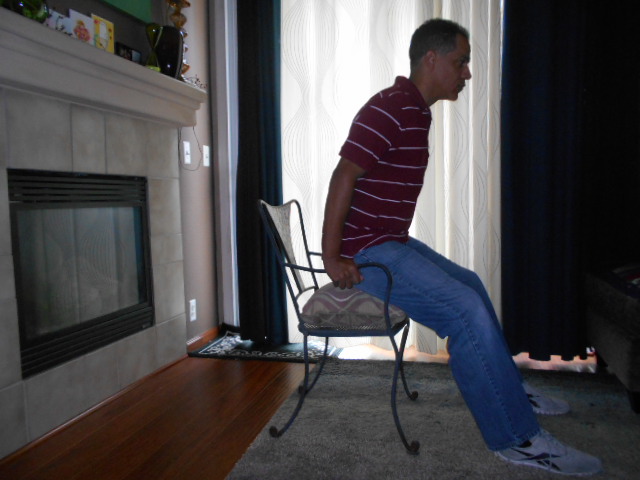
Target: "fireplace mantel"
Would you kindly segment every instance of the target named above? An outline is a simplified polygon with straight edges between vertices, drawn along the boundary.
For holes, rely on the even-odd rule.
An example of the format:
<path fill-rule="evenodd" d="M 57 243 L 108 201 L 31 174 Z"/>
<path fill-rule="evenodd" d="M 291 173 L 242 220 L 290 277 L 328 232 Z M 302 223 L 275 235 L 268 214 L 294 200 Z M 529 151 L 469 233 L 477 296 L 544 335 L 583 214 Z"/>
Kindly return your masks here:
<path fill-rule="evenodd" d="M 82 105 L 176 126 L 191 126 L 196 124 L 196 112 L 208 97 L 205 91 L 79 41 L 6 9 L 0 7 L 0 86 L 36 93 Z"/>

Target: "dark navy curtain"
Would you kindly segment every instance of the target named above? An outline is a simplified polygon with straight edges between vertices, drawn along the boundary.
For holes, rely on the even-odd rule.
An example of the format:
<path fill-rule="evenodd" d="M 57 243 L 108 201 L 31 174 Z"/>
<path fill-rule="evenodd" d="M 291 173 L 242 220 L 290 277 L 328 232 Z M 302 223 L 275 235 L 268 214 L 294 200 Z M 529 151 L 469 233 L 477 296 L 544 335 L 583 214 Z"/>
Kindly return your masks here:
<path fill-rule="evenodd" d="M 586 350 L 581 294 L 582 262 L 581 221 L 583 213 L 581 207 L 583 126 L 582 122 L 585 72 L 585 13 L 577 1 L 559 1 L 552 0 L 528 2 L 506 0 L 504 14 L 503 89 L 502 100 L 502 209 L 503 321 L 505 334 L 514 354 L 527 350 L 534 359 L 544 360 L 554 353 L 570 359 Z"/>
<path fill-rule="evenodd" d="M 237 6 L 238 38 L 239 144 L 237 182 L 236 215 L 240 331 L 242 339 L 262 343 L 279 345 L 288 343 L 284 284 L 273 254 L 263 233 L 257 205 L 259 198 L 276 205 L 282 201 L 280 131 L 280 0 L 239 0 Z"/>
<path fill-rule="evenodd" d="M 503 320 L 505 335 L 514 354 L 525 351 L 534 359 L 545 360 L 551 355 L 561 355 L 566 360 L 586 352 L 584 280 L 586 273 L 608 263 L 621 262 L 638 250 L 639 216 L 631 192 L 637 192 L 640 181 L 638 146 L 638 95 L 639 83 L 637 61 L 627 58 L 636 43 L 637 15 L 629 12 L 623 1 L 540 0 L 532 1 L 506 0 L 504 14 L 504 29 L 502 117 L 502 212 Z"/>

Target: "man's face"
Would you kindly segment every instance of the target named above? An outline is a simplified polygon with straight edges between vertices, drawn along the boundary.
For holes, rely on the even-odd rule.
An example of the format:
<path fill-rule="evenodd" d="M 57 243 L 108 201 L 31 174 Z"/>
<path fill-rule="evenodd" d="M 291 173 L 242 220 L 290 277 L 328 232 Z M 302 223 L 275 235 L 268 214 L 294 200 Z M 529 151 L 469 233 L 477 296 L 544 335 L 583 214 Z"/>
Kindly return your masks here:
<path fill-rule="evenodd" d="M 469 69 L 470 53 L 470 46 L 468 41 L 463 35 L 457 35 L 456 40 L 456 48 L 448 53 L 444 54 L 436 54 L 436 64 L 434 72 L 439 90 L 438 99 L 447 100 L 457 100 L 459 94 L 465 86 L 465 82 L 471 78 L 471 74 Z"/>

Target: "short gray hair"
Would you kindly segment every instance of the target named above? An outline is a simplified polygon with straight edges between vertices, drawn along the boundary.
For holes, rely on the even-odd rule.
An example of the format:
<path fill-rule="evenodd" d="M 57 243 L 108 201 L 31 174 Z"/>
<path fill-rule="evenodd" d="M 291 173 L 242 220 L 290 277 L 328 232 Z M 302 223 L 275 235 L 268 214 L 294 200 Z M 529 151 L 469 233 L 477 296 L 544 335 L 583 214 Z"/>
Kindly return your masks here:
<path fill-rule="evenodd" d="M 453 21 L 438 18 L 428 20 L 418 27 L 412 36 L 409 51 L 411 69 L 414 69 L 425 54 L 429 51 L 435 51 L 442 54 L 446 54 L 456 48 L 456 38 L 458 34 L 469 40 L 469 34 L 466 29 Z"/>

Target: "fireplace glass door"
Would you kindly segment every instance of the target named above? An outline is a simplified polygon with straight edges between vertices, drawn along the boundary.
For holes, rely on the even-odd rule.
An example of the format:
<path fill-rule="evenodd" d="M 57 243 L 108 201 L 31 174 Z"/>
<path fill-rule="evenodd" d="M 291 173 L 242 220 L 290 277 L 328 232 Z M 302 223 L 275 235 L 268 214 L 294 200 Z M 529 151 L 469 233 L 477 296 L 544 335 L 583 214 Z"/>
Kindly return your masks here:
<path fill-rule="evenodd" d="M 21 342 L 23 377 L 33 374 L 153 325 L 147 224 L 146 179 L 137 177 L 82 175 L 9 170 L 9 183 L 13 246 Z"/>

